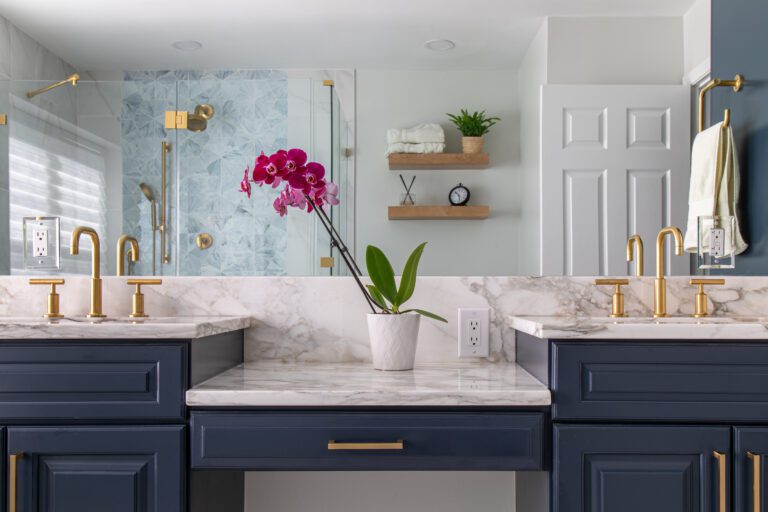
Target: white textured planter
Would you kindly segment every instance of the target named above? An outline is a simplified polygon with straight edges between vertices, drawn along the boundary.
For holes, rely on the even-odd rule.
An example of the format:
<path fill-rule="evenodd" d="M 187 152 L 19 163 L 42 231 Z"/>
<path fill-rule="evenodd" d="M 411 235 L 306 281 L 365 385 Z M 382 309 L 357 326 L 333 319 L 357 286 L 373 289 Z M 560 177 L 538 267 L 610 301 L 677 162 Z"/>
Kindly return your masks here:
<path fill-rule="evenodd" d="M 421 315 L 415 314 L 367 314 L 368 326 L 374 368 L 380 370 L 412 370 L 414 365 Z"/>

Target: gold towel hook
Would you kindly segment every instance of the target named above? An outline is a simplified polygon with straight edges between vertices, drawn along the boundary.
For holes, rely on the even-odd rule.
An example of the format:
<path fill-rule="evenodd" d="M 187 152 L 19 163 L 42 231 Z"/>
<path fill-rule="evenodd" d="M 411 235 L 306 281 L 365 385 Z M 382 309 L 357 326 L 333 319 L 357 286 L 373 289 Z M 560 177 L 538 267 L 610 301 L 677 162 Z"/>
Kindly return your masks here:
<path fill-rule="evenodd" d="M 734 92 L 739 92 L 742 90 L 745 78 L 741 74 L 737 74 L 733 80 L 725 80 L 718 78 L 713 79 L 706 83 L 699 91 L 698 106 L 698 131 L 700 132 L 704 130 L 704 102 L 705 94 L 715 87 L 727 86 L 732 87 Z M 724 120 L 723 122 L 726 127 L 730 124 L 730 110 L 726 109 L 724 113 Z"/>

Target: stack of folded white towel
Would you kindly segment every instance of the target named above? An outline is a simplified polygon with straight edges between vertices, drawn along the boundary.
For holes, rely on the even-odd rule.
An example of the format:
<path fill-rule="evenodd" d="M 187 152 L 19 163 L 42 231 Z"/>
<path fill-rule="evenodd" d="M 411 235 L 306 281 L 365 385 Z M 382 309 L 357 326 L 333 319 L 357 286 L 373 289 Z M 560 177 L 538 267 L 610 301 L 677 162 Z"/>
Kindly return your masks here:
<path fill-rule="evenodd" d="M 443 153 L 445 149 L 445 136 L 443 128 L 439 124 L 433 123 L 427 123 L 404 129 L 389 129 L 387 132 L 388 148 L 386 154 L 399 153 Z"/>

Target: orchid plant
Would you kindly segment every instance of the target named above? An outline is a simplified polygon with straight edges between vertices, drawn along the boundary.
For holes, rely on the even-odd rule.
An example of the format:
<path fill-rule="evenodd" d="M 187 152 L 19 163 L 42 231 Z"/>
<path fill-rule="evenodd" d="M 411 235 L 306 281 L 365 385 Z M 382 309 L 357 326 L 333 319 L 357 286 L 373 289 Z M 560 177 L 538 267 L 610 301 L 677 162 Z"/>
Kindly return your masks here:
<path fill-rule="evenodd" d="M 289 207 L 295 207 L 310 213 L 317 207 L 321 207 L 325 204 L 332 205 L 339 205 L 338 194 L 339 190 L 337 185 L 325 179 L 325 167 L 317 162 L 307 162 L 307 153 L 299 148 L 287 150 L 280 150 L 269 156 L 265 155 L 263 151 L 257 158 L 252 173 L 247 166 L 239 189 L 251 197 L 251 181 L 261 186 L 270 185 L 275 189 L 285 183 L 285 187 L 272 205 L 280 216 L 286 216 Z"/>
<path fill-rule="evenodd" d="M 393 267 L 385 255 L 379 248 L 369 245 L 366 251 L 366 264 L 369 276 L 373 284 L 367 287 L 375 304 L 386 314 L 403 314 L 411 312 L 447 323 L 447 320 L 433 313 L 420 309 L 402 309 L 403 305 L 410 299 L 415 289 L 418 265 L 427 242 L 423 242 L 410 255 L 405 265 L 400 281 L 399 288 L 396 284 Z"/>
<path fill-rule="evenodd" d="M 324 209 L 325 205 L 334 206 L 340 203 L 338 198 L 339 190 L 337 185 L 326 179 L 324 166 L 316 162 L 308 162 L 306 151 L 295 148 L 287 151 L 282 149 L 268 156 L 263 152 L 257 157 L 252 171 L 246 166 L 239 190 L 251 197 L 253 183 L 261 187 L 265 185 L 275 188 L 285 186 L 273 204 L 274 209 L 281 217 L 286 215 L 290 206 L 310 213 L 314 211 L 330 237 L 332 247 L 336 247 L 345 262 L 372 311 L 376 312 L 373 301 L 360 279 L 362 273 Z"/>
<path fill-rule="evenodd" d="M 287 215 L 289 206 L 310 212 L 315 211 L 331 239 L 331 245 L 337 248 L 373 312 L 377 314 L 376 305 L 385 314 L 399 314 L 413 312 L 441 321 L 447 321 L 432 313 L 419 309 L 401 310 L 402 305 L 413 295 L 419 261 L 426 242 L 417 247 L 408 259 L 398 289 L 395 283 L 394 272 L 391 265 L 381 250 L 368 245 L 366 257 L 368 271 L 373 285 L 363 286 L 361 279 L 362 273 L 324 209 L 325 205 L 334 206 L 340 204 L 338 186 L 325 178 L 325 168 L 317 162 L 309 162 L 305 151 L 298 149 L 278 150 L 269 156 L 263 152 L 257 157 L 252 171 L 247 166 L 239 189 L 250 197 L 252 193 L 252 183 L 262 187 L 266 185 L 275 188 L 285 186 L 272 205 L 281 217 Z"/>

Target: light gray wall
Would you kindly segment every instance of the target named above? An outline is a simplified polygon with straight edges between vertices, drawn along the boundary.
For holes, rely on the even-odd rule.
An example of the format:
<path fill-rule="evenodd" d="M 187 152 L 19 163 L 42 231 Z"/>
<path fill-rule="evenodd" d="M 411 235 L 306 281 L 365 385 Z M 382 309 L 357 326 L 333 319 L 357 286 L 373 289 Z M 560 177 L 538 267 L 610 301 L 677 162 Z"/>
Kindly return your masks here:
<path fill-rule="evenodd" d="M 49 50 L 41 45 L 6 19 L 0 15 L 0 113 L 10 113 L 9 94 L 12 90 L 32 88 L 23 83 L 14 86 L 11 81 L 19 81 L 60 80 L 72 73 L 73 68 Z M 10 270 L 9 216 L 8 141 L 10 125 L 0 127 L 0 241 L 5 242 L 0 245 L 0 275 L 8 274 Z M 70 111 L 74 113 L 74 105 Z"/>
<path fill-rule="evenodd" d="M 363 70 L 357 73 L 357 148 L 356 247 L 359 262 L 363 261 L 367 244 L 379 245 L 393 262 L 396 271 L 400 272 L 410 252 L 422 241 L 429 241 L 420 269 L 422 275 L 513 275 L 518 273 L 516 246 L 519 232 L 520 198 L 520 133 L 516 70 L 467 71 L 453 70 Z M 461 152 L 460 133 L 447 121 L 446 112 L 458 112 L 460 108 L 484 110 L 503 119 L 486 137 L 486 148 L 492 163 L 488 169 L 479 171 L 389 171 L 386 156 L 386 129 L 410 126 L 426 122 L 439 122 L 445 129 L 447 137 L 447 152 Z M 448 204 L 448 191 L 460 181 L 471 190 L 471 204 L 490 204 L 490 218 L 482 221 L 388 221 L 387 207 L 398 203 L 403 187 L 397 176 L 401 172 L 409 183 L 412 175 L 417 175 L 412 191 L 418 204 Z"/>
<path fill-rule="evenodd" d="M 246 512 L 295 512 L 318 511 L 351 512 L 461 512 L 474 511 L 515 512 L 515 473 L 509 472 L 262 472 L 258 473 L 246 473 Z"/>
<path fill-rule="evenodd" d="M 683 17 L 684 37 L 684 72 L 689 82 L 694 82 L 701 78 L 703 74 L 708 71 L 710 66 L 711 26 L 711 0 L 696 0 Z"/>
<path fill-rule="evenodd" d="M 549 50 L 548 83 L 571 84 L 682 84 L 683 54 L 683 17 L 583 17 L 550 17 L 549 22 Z"/>
<path fill-rule="evenodd" d="M 517 249 L 520 273 L 524 275 L 538 275 L 540 271 L 541 235 L 539 227 L 541 215 L 540 208 L 541 204 L 540 161 L 541 138 L 540 136 L 541 122 L 540 108 L 541 86 L 547 82 L 548 24 L 545 20 L 528 49 L 519 71 L 519 90 L 521 110 L 521 154 L 522 158 L 521 181 L 521 208 L 520 235 Z"/>

